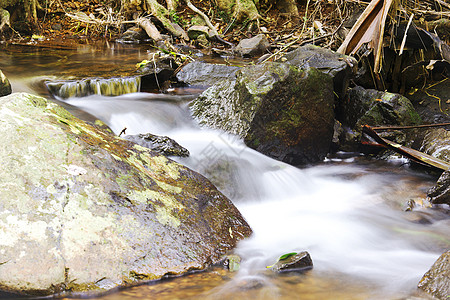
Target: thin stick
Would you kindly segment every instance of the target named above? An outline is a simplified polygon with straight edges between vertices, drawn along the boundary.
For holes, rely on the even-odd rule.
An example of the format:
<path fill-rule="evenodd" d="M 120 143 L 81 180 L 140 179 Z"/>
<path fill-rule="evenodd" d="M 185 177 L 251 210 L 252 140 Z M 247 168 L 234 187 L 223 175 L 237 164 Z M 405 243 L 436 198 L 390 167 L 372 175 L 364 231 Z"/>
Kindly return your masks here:
<path fill-rule="evenodd" d="M 214 35 L 216 36 L 220 36 L 219 35 L 216 29 L 212 24 L 207 16 L 201 11 L 196 7 L 194 6 L 190 0 L 185 0 L 186 3 L 188 7 L 196 13 L 200 15 L 204 20 L 208 27 L 212 30 Z"/>
<path fill-rule="evenodd" d="M 438 124 L 429 124 L 410 126 L 386 126 L 374 127 L 370 127 L 374 130 L 378 130 L 382 131 L 387 130 L 392 130 L 411 129 L 425 128 L 436 127 L 441 127 L 450 126 L 450 123 L 440 123 Z"/>
<path fill-rule="evenodd" d="M 402 55 L 406 41 L 407 37 L 407 33 L 412 22 L 414 15 L 415 14 L 411 14 L 411 15 L 408 22 L 403 38 L 400 49 L 399 55 Z"/>

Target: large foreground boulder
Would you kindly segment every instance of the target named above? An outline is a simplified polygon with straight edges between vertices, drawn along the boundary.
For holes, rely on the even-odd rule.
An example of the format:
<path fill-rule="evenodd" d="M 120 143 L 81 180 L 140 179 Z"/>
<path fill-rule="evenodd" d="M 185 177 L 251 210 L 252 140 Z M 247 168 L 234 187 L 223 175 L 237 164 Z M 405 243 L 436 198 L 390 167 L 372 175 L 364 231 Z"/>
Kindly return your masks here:
<path fill-rule="evenodd" d="M 426 274 L 425 273 L 418 285 L 418 287 L 437 298 L 437 299 L 448 300 L 450 295 L 450 251 L 446 251 L 448 252 L 443 253 Z"/>
<path fill-rule="evenodd" d="M 76 118 L 60 107 L 43 98 L 27 94 L 14 94 L 0 98 L 0 163 L 0 291 L 37 295 L 72 292 L 102 291 L 147 280 L 156 280 L 167 274 L 176 275 L 193 270 L 200 270 L 219 260 L 224 253 L 236 245 L 237 241 L 249 235 L 251 231 L 244 219 L 230 201 L 217 190 L 206 178 L 175 162 L 146 148 L 104 132 Z"/>
<path fill-rule="evenodd" d="M 242 137 L 247 146 L 278 160 L 295 165 L 321 161 L 329 151 L 333 134 L 334 118 L 334 106 L 333 85 L 331 77 L 313 68 L 305 69 L 299 69 L 291 65 L 280 63 L 268 63 L 261 65 L 249 66 L 236 71 L 236 81 L 224 80 L 209 88 L 191 103 L 191 109 L 195 118 L 203 125 L 224 130 Z"/>

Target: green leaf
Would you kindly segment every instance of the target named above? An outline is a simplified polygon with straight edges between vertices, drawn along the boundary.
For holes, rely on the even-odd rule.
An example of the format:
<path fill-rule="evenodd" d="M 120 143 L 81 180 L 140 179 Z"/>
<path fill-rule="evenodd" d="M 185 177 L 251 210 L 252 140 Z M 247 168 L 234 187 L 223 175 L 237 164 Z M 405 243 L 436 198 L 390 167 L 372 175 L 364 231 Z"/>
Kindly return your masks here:
<path fill-rule="evenodd" d="M 279 257 L 278 261 L 284 260 L 297 254 L 297 252 L 290 252 L 292 253 L 288 253 L 283 255 Z"/>
<path fill-rule="evenodd" d="M 146 60 L 144 60 L 142 61 L 141 62 L 136 64 L 136 68 L 138 68 L 138 69 L 145 66 L 150 62 Z"/>

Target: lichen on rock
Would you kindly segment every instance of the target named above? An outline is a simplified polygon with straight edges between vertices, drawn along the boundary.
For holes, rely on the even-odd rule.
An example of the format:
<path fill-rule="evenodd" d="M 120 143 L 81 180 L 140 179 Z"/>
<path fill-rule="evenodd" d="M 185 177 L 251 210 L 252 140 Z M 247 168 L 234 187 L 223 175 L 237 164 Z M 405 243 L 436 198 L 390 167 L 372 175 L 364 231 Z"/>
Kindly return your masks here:
<path fill-rule="evenodd" d="M 0 98 L 0 158 L 2 167 L 0 171 L 0 290 L 31 295 L 48 295 L 56 293 L 82 292 L 96 290 L 101 291 L 146 280 L 158 279 L 167 274 L 180 274 L 196 269 L 202 269 L 216 261 L 239 240 L 249 235 L 251 230 L 236 208 L 203 176 L 155 152 L 120 138 L 76 118 L 59 106 L 40 97 L 22 93 Z M 229 236 L 230 227 L 234 234 Z"/>

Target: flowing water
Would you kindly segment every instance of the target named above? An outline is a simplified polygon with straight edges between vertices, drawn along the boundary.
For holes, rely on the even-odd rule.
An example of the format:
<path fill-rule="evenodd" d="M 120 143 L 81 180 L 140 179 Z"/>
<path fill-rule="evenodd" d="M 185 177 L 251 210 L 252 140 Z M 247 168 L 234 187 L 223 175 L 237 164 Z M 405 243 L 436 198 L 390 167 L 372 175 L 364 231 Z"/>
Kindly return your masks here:
<path fill-rule="evenodd" d="M 357 155 L 340 154 L 314 166 L 298 168 L 273 160 L 248 148 L 237 137 L 218 131 L 199 128 L 189 114 L 188 103 L 193 96 L 185 95 L 166 95 L 146 93 L 134 93 L 115 97 L 93 95 L 63 100 L 68 104 L 101 120 L 110 126 L 117 135 L 126 127 L 126 134 L 149 133 L 170 136 L 192 153 L 189 158 L 174 159 L 205 175 L 234 202 L 255 232 L 250 238 L 239 243 L 236 252 L 242 259 L 240 271 L 232 273 L 218 267 L 207 271 L 135 287 L 105 295 L 101 299 L 341 299 L 429 299 L 416 288 L 418 281 L 443 251 L 450 247 L 450 220 L 446 208 L 429 209 L 420 204 L 436 178 L 419 171 L 413 171 L 401 160 L 378 162 Z M 267 269 L 282 254 L 305 250 L 309 252 L 314 264 L 314 269 L 301 273 L 289 273 L 278 275 Z M 29 89 L 28 81 L 12 76 L 13 90 Z M 415 200 L 417 206 L 411 211 L 404 210 L 409 200 Z M 0 67 L 7 75 L 14 70 L 0 63 Z M 138 62 L 142 53 L 137 51 L 134 56 Z M 92 59 L 92 54 L 86 53 L 86 60 Z M 119 60 L 120 52 L 113 57 Z"/>

